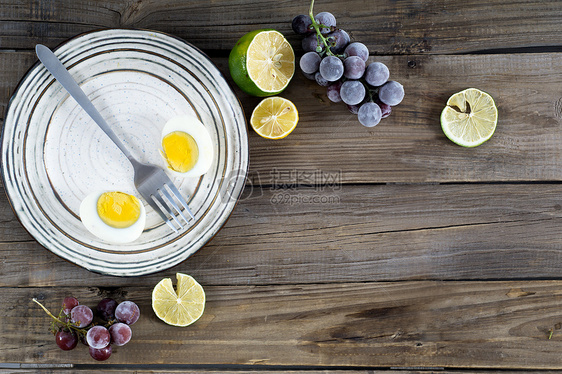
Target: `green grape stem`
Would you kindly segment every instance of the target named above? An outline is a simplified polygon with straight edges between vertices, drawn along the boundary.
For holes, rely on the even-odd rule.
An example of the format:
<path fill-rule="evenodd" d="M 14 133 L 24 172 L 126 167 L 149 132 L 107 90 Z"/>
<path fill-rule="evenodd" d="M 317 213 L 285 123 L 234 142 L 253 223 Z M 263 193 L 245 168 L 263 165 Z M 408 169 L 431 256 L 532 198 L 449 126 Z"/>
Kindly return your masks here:
<path fill-rule="evenodd" d="M 320 31 L 320 28 L 329 28 L 331 27 L 321 24 L 320 24 L 315 20 L 313 12 L 314 0 L 311 0 L 311 3 L 309 12 L 309 16 L 311 20 L 313 28 L 315 29 L 316 35 L 318 41 L 323 43 L 325 47 L 325 53 L 328 55 L 332 56 L 341 57 L 339 56 L 334 54 L 330 49 L 331 45 L 328 41 L 322 34 Z"/>
<path fill-rule="evenodd" d="M 369 84 L 366 82 L 364 78 L 359 79 L 359 80 L 364 86 L 366 91 L 366 95 L 368 98 L 368 102 L 375 102 L 375 95 L 377 94 L 378 90 L 377 88 L 371 88 Z"/>
<path fill-rule="evenodd" d="M 87 333 L 87 329 L 82 329 L 74 325 L 70 322 L 63 322 L 60 318 L 54 316 L 47 308 L 40 303 L 37 299 L 33 298 L 32 301 L 33 301 L 37 304 L 53 319 L 53 326 L 59 328 L 66 328 L 70 330 L 74 330 L 79 334 L 83 335 L 84 337 Z M 54 322 L 57 322 L 60 326 L 56 326 Z M 59 317 L 62 313 L 62 309 L 60 313 L 59 312 Z M 56 333 L 56 330 L 52 332 Z"/>

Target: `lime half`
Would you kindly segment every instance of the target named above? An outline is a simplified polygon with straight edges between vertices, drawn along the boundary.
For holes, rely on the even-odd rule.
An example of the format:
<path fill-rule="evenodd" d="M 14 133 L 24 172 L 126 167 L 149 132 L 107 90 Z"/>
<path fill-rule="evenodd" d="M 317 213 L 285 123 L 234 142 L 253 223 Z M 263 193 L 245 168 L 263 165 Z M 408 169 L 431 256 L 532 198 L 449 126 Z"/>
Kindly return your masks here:
<path fill-rule="evenodd" d="M 492 97 L 487 93 L 475 88 L 469 88 L 451 96 L 447 101 L 447 105 L 443 110 L 441 116 L 441 123 L 442 129 L 445 134 L 450 140 L 459 145 L 466 147 L 475 147 L 485 142 L 490 139 L 496 129 L 498 114 L 496 106 Z"/>
<path fill-rule="evenodd" d="M 269 29 L 251 31 L 240 39 L 232 50 L 229 56 L 229 70 L 234 81 L 243 91 L 251 95 L 261 97 L 276 95 L 284 90 L 288 85 L 294 74 L 295 68 L 295 56 L 292 47 L 282 34 L 275 30 Z"/>
<path fill-rule="evenodd" d="M 193 277 L 180 273 L 176 273 L 177 282 L 176 289 L 174 289 L 171 279 L 167 278 L 162 279 L 155 287 L 152 294 L 152 306 L 155 313 L 158 317 L 166 323 L 175 326 L 185 327 L 197 321 L 203 315 L 206 300 L 205 293 L 202 287 Z"/>
<path fill-rule="evenodd" d="M 285 137 L 293 131 L 297 124 L 299 119 L 298 111 L 295 105 L 290 100 L 276 96 L 263 99 L 255 108 L 251 116 L 250 122 L 253 129 L 261 136 L 268 139 L 281 139 Z"/>

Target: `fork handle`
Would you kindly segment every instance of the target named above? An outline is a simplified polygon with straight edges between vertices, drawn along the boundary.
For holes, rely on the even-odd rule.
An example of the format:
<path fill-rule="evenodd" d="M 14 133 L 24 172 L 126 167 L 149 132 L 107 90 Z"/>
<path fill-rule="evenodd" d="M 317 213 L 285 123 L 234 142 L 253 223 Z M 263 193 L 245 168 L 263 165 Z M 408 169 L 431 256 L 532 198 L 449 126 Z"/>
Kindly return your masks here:
<path fill-rule="evenodd" d="M 112 130 L 104 119 L 72 77 L 62 63 L 50 49 L 44 45 L 38 44 L 35 49 L 39 59 L 47 69 L 68 92 L 76 101 L 118 147 L 133 164 L 137 163 L 127 148 L 123 144 Z"/>

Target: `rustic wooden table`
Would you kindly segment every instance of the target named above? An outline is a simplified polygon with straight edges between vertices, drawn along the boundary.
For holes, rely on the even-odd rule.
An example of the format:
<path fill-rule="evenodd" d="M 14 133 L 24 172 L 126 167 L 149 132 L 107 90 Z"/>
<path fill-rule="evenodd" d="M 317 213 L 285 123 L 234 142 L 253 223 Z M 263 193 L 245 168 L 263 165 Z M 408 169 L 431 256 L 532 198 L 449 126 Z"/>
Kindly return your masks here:
<path fill-rule="evenodd" d="M 88 374 L 100 369 L 122 373 L 142 372 L 347 373 L 473 373 L 562 371 L 562 184 L 562 3 L 558 0 L 487 2 L 471 0 L 431 1 L 349 1 L 317 0 L 314 9 L 334 12 L 340 25 L 372 50 L 370 59 L 387 63 L 393 78 L 405 85 L 406 97 L 387 120 L 372 129 L 363 128 L 342 104 L 329 103 L 324 90 L 298 73 L 283 95 L 297 104 L 301 119 L 295 131 L 283 141 L 268 141 L 249 131 L 250 169 L 246 191 L 227 224 L 206 246 L 180 265 L 154 275 L 125 279 L 92 273 L 63 260 L 37 244 L 16 219 L 4 194 L 0 198 L 0 371 L 5 372 L 60 372 L 67 367 Z M 0 5 L 0 102 L 3 114 L 16 85 L 36 59 L 33 49 L 37 42 L 53 47 L 76 34 L 102 28 L 137 28 L 159 30 L 181 37 L 206 51 L 228 80 L 227 54 L 239 37 L 253 29 L 271 27 L 283 32 L 301 56 L 300 38 L 291 32 L 291 19 L 309 9 L 307 1 L 235 0 L 197 1 L 41 0 L 3 0 Z M 143 315 L 133 329 L 133 339 L 103 363 L 92 361 L 84 347 L 63 353 L 48 332 L 49 319 L 31 300 L 34 296 L 55 310 L 64 296 L 72 294 L 92 307 L 105 296 L 137 301 Z M 499 110 L 498 127 L 491 141 L 469 150 L 452 144 L 443 134 L 438 119 L 449 95 L 468 87 L 478 87 L 494 96 Z M 177 328 L 163 324 L 151 311 L 151 290 L 162 277 L 173 277 L 177 271 L 193 275 L 207 292 L 206 313 L 191 327 Z M 259 101 L 237 91 L 247 115 Z M 300 184 L 305 176 L 316 178 L 311 186 Z"/>

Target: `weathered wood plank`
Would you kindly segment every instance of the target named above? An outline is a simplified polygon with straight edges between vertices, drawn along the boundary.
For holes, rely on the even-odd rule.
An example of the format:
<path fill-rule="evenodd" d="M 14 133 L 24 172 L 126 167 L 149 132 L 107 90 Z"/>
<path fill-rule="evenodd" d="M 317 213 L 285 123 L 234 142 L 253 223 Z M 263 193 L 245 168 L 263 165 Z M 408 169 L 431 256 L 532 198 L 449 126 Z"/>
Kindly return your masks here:
<path fill-rule="evenodd" d="M 119 369 L 114 368 L 116 365 L 109 367 L 103 364 L 95 365 L 99 369 L 83 369 L 84 366 L 90 367 L 90 365 L 83 365 L 72 365 L 68 367 L 73 373 L 88 374 L 99 374 L 101 369 L 105 373 L 136 374 L 174 374 L 178 373 L 187 374 L 278 374 L 281 372 L 284 374 L 520 374 L 522 371 L 500 370 L 484 370 L 456 369 L 452 371 L 441 368 L 430 367 L 413 370 L 398 368 L 381 369 L 373 370 L 369 369 L 361 370 L 334 369 L 316 370 L 305 369 L 299 370 L 287 370 L 283 367 L 279 367 L 275 370 L 252 369 L 228 370 L 215 370 L 206 368 L 200 369 L 193 369 L 192 366 L 186 366 L 190 369 L 161 369 L 156 365 L 142 365 L 143 369 L 128 369 L 126 365 L 119 365 Z M 21 364 L 24 369 L 12 370 L 0 370 L 0 374 L 28 374 L 32 373 L 51 374 L 59 374 L 62 369 L 47 369 L 43 367 L 33 370 L 29 369 L 29 364 Z M 525 374 L 560 374 L 560 370 L 525 370 Z M 249 367 L 256 365 L 246 365 Z M 154 366 L 154 370 L 149 368 Z"/>
<path fill-rule="evenodd" d="M 562 238 L 560 234 L 562 185 L 496 185 L 401 185 L 343 186 L 339 191 L 304 189 L 287 190 L 280 193 L 266 188 L 255 190 L 239 203 L 227 224 L 207 245 L 186 261 L 164 272 L 138 278 L 122 279 L 94 274 L 60 259 L 33 241 L 16 222 L 3 197 L 0 201 L 0 219 L 5 222 L 0 229 L 0 237 L 9 242 L 0 243 L 0 286 L 62 286 L 67 285 L 108 287 L 156 284 L 162 277 L 179 272 L 191 274 L 207 285 L 247 285 L 373 281 L 391 281 L 421 279 L 453 280 L 476 279 L 560 278 L 560 264 L 562 260 Z M 322 202 L 323 197 L 333 199 L 330 203 Z"/>
<path fill-rule="evenodd" d="M 127 346 L 117 348 L 108 363 L 121 364 L 202 364 L 279 365 L 387 367 L 427 367 L 502 369 L 562 369 L 562 333 L 557 328 L 561 322 L 562 281 L 526 281 L 522 282 L 411 282 L 270 286 L 263 287 L 241 286 L 206 286 L 207 301 L 205 314 L 192 327 L 180 328 L 164 325 L 151 311 L 150 301 L 151 287 L 130 287 L 123 296 L 138 303 L 141 309 L 141 318 L 133 327 L 133 339 Z M 93 363 L 82 345 L 70 352 L 60 351 L 47 331 L 49 322 L 46 314 L 31 301 L 31 297 L 38 297 L 50 308 L 56 308 L 66 294 L 73 294 L 85 304 L 94 306 L 100 299 L 97 288 L 70 287 L 48 288 L 22 288 L 3 289 L 3 301 L 0 305 L 4 328 L 0 338 L 0 360 L 4 362 L 48 363 Z M 550 340 L 550 329 L 555 329 Z"/>
<path fill-rule="evenodd" d="M 376 59 L 388 63 L 393 78 L 402 82 L 406 90 L 406 97 L 390 116 L 373 129 L 365 129 L 343 104 L 330 103 L 325 95 L 325 89 L 307 80 L 299 73 L 283 95 L 297 104 L 301 121 L 293 133 L 283 140 L 272 141 L 261 138 L 250 129 L 249 135 L 251 172 L 255 183 L 273 184 L 272 175 L 282 174 L 292 182 L 298 182 L 303 172 L 340 174 L 342 183 L 399 183 L 477 181 L 562 181 L 562 152 L 560 131 L 562 123 L 562 54 L 545 54 L 434 56 L 413 56 L 381 57 Z M 477 148 L 468 149 L 457 146 L 448 140 L 442 132 L 439 121 L 440 114 L 449 95 L 468 87 L 477 87 L 488 92 L 495 98 L 499 111 L 498 127 L 492 139 Z M 36 60 L 32 53 L 6 53 L 0 53 L 0 105 L 5 106 L 18 81 L 27 67 Z M 236 90 L 248 116 L 259 101 Z M 218 58 L 214 60 L 225 75 L 229 77 L 226 59 Z M 415 68 L 409 67 L 408 63 L 415 60 Z"/>
<path fill-rule="evenodd" d="M 174 374 L 178 373 L 187 374 L 198 374 L 202 373 L 209 374 L 279 374 L 278 370 L 238 370 L 234 371 L 226 370 L 217 371 L 207 369 L 195 370 L 191 368 L 187 370 L 183 369 L 143 369 L 139 370 L 123 368 L 117 369 L 109 369 L 104 365 L 100 365 L 100 369 L 83 369 L 70 366 L 67 368 L 71 368 L 73 373 L 88 374 L 99 374 L 102 369 L 103 373 L 136 374 Z M 290 370 L 282 370 L 286 374 L 364 374 L 395 373 L 395 371 L 379 371 L 375 372 L 368 370 L 304 370 L 300 371 Z M 40 368 L 33 370 L 27 369 L 24 363 L 24 369 L 12 370 L 4 370 L 0 369 L 0 374 L 27 374 L 31 373 L 52 374 L 59 374 L 62 368 L 56 369 Z M 400 370 L 399 374 L 418 374 L 419 372 L 406 371 Z M 440 370 L 440 374 L 447 374 L 449 373 Z M 540 373 L 544 373 L 542 370 Z"/>
<path fill-rule="evenodd" d="M 263 139 L 250 130 L 251 169 L 267 179 L 273 170 L 292 171 L 306 170 L 341 171 L 342 181 L 358 183 L 481 181 L 515 181 L 562 180 L 562 151 L 560 133 L 562 122 L 562 61 L 561 54 L 523 54 L 517 55 L 416 56 L 376 58 L 389 66 L 392 78 L 404 84 L 406 96 L 403 102 L 393 109 L 393 113 L 374 128 L 366 129 L 358 123 L 356 116 L 348 112 L 344 105 L 330 103 L 325 96 L 325 89 L 297 74 L 296 82 L 290 85 L 283 95 L 298 104 L 301 123 L 286 139 L 274 142 Z M 456 146 L 445 137 L 440 127 L 440 115 L 449 96 L 468 87 L 478 87 L 494 96 L 499 113 L 498 126 L 494 135 L 487 143 L 472 149 Z M 246 99 L 247 112 L 255 102 Z M 415 68 L 409 68 L 408 62 L 415 62 Z"/>
<path fill-rule="evenodd" d="M 558 0 L 540 1 L 483 2 L 478 0 L 434 1 L 421 2 L 413 0 L 397 2 L 353 0 L 349 1 L 325 0 L 315 4 L 315 11 L 329 11 L 336 15 L 339 26 L 351 32 L 354 38 L 364 42 L 377 54 L 400 53 L 456 53 L 487 49 L 515 48 L 562 45 L 559 23 L 562 16 L 562 6 Z M 69 0 L 53 2 L 33 0 L 27 2 L 26 6 L 0 5 L 0 48 L 20 49 L 33 47 L 37 43 L 59 43 L 79 33 L 100 28 L 131 27 L 158 30 L 175 34 L 205 49 L 230 50 L 240 36 L 249 31 L 260 28 L 275 28 L 287 35 L 293 44 L 298 45 L 301 39 L 292 33 L 290 24 L 293 17 L 308 11 L 309 2 L 253 1 L 183 1 L 179 0 L 153 1 L 130 1 L 108 0 L 94 2 Z"/>

